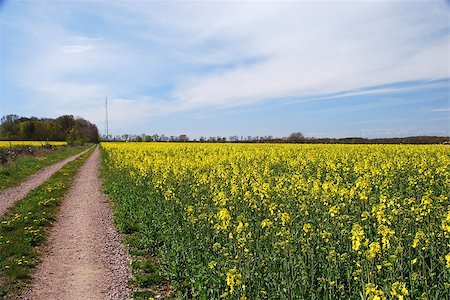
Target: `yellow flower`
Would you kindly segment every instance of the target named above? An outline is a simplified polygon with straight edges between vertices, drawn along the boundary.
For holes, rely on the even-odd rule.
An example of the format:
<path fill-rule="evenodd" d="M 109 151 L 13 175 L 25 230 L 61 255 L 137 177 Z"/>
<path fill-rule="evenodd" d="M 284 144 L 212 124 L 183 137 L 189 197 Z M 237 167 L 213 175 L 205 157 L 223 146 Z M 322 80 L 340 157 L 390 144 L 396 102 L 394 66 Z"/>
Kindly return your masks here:
<path fill-rule="evenodd" d="M 332 234 L 326 231 L 322 231 L 322 233 L 320 235 L 323 240 L 327 243 L 329 242 L 331 235 Z"/>
<path fill-rule="evenodd" d="M 397 298 L 400 300 L 403 300 L 405 296 L 408 296 L 409 294 L 409 293 L 406 287 L 406 283 L 402 282 L 396 282 L 392 284 L 392 288 L 390 292 L 391 295 L 394 299 Z"/>
<path fill-rule="evenodd" d="M 334 206 L 329 209 L 329 213 L 331 217 L 333 217 L 337 214 L 339 213 L 339 207 L 340 206 L 336 205 Z"/>
<path fill-rule="evenodd" d="M 383 291 L 378 289 L 378 288 L 379 287 L 372 283 L 370 283 L 365 286 L 365 293 L 367 297 L 367 300 L 387 300 Z"/>
<path fill-rule="evenodd" d="M 450 268 L 450 252 L 445 256 L 446 262 L 446 268 Z"/>
<path fill-rule="evenodd" d="M 445 219 L 442 220 L 441 227 L 445 232 L 450 233 L 450 210 L 449 210 L 446 215 Z"/>
<path fill-rule="evenodd" d="M 219 219 L 219 224 L 216 224 L 215 227 L 217 229 L 223 229 L 223 230 L 227 229 L 230 224 L 231 220 L 231 215 L 227 208 L 223 208 L 218 212 L 217 217 L 218 221 Z"/>
<path fill-rule="evenodd" d="M 264 229 L 265 227 L 269 227 L 268 228 L 274 223 L 268 219 L 264 219 L 261 223 L 261 227 Z"/>
<path fill-rule="evenodd" d="M 234 268 L 230 269 L 226 275 L 226 282 L 230 290 L 230 294 L 234 293 L 235 285 L 241 285 L 242 283 L 242 276 L 237 270 L 235 266 Z"/>
<path fill-rule="evenodd" d="M 352 238 L 351 236 L 352 244 L 352 249 L 356 251 L 360 250 L 361 242 L 364 238 L 364 230 L 359 224 L 355 223 L 352 228 Z"/>
<path fill-rule="evenodd" d="M 382 243 L 383 249 L 389 249 L 390 247 L 390 237 L 395 234 L 395 231 L 391 230 L 388 226 L 384 225 L 380 225 L 377 230 L 378 234 L 382 235 Z"/>
<path fill-rule="evenodd" d="M 208 266 L 210 269 L 214 269 L 216 267 L 217 263 L 216 261 L 211 261 L 208 265 Z"/>
<path fill-rule="evenodd" d="M 361 215 L 361 217 L 363 221 L 367 220 L 370 216 L 370 213 L 368 211 L 364 211 Z"/>
<path fill-rule="evenodd" d="M 307 233 L 311 230 L 312 226 L 311 224 L 307 223 L 303 225 L 303 230 L 306 234 Z"/>
<path fill-rule="evenodd" d="M 379 242 L 372 242 L 370 245 L 368 250 L 367 251 L 367 257 L 371 260 L 375 258 L 377 254 L 381 252 L 381 247 Z"/>
<path fill-rule="evenodd" d="M 284 213 L 280 213 L 280 217 L 282 222 L 282 226 L 284 226 L 288 223 L 289 223 L 291 219 L 289 213 L 285 212 Z"/>
<path fill-rule="evenodd" d="M 427 243 L 427 241 L 425 233 L 424 234 L 423 230 L 419 230 L 415 235 L 415 237 L 413 241 L 412 247 L 415 248 L 418 246 L 421 241 L 425 241 L 423 242 Z"/>
<path fill-rule="evenodd" d="M 277 208 L 277 204 L 273 203 L 271 203 L 268 207 L 271 215 L 273 215 L 275 211 Z"/>
<path fill-rule="evenodd" d="M 244 227 L 244 226 L 243 222 L 239 222 L 238 226 L 236 228 L 236 232 L 239 234 L 243 231 Z"/>

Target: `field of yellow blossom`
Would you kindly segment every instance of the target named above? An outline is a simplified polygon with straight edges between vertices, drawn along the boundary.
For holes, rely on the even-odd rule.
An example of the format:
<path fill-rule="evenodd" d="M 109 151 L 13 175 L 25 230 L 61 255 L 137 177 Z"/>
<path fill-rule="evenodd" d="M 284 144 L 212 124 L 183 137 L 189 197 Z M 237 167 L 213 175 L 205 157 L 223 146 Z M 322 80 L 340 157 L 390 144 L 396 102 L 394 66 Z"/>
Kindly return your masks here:
<path fill-rule="evenodd" d="M 48 144 L 55 146 L 60 146 L 67 145 L 67 142 L 59 141 L 49 141 L 51 142 L 43 141 L 0 141 L 0 148 L 6 148 L 18 146 L 28 146 L 39 147 Z"/>
<path fill-rule="evenodd" d="M 450 148 L 446 146 L 366 145 L 280 145 L 157 143 L 103 143 L 105 188 L 116 204 L 116 221 L 121 231 L 130 235 L 131 246 L 140 257 L 156 258 L 177 297 L 183 299 L 407 299 L 450 299 Z"/>

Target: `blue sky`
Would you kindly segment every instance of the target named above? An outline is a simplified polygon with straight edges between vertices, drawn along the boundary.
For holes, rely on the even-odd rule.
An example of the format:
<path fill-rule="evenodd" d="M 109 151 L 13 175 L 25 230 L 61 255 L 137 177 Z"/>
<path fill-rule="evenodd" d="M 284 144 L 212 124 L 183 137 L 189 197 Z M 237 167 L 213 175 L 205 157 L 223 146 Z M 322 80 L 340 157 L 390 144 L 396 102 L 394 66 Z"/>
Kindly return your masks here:
<path fill-rule="evenodd" d="M 344 137 L 348 136 L 381 137 L 420 135 L 449 135 L 449 52 L 449 1 L 307 1 L 285 2 L 212 2 L 90 1 L 0 1 L 0 115 L 15 113 L 22 116 L 55 117 L 64 114 L 80 116 L 96 123 L 103 134 L 105 130 L 104 98 L 109 98 L 110 134 L 139 133 L 175 135 L 187 134 L 192 138 L 203 136 L 259 135 L 288 136 L 291 132 L 302 131 L 306 136 L 325 137 Z"/>

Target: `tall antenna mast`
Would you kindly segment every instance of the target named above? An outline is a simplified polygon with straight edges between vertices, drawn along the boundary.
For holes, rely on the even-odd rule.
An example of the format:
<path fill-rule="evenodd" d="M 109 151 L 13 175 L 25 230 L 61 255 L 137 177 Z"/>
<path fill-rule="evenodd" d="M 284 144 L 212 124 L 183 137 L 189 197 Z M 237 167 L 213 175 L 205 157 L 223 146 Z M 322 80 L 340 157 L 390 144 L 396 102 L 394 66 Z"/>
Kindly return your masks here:
<path fill-rule="evenodd" d="M 109 140 L 109 135 L 108 120 L 108 99 L 109 98 L 105 97 L 105 104 L 106 120 L 106 139 Z"/>

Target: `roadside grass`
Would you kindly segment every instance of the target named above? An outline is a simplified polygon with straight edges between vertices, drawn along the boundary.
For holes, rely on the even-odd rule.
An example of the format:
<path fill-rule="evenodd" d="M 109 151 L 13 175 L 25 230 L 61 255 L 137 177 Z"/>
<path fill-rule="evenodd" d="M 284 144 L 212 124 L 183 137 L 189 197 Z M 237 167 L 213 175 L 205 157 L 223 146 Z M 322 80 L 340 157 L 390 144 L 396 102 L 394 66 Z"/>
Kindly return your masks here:
<path fill-rule="evenodd" d="M 94 148 L 92 149 L 75 160 L 67 164 L 57 172 L 48 180 L 40 186 L 32 191 L 23 199 L 10 209 L 8 214 L 0 218 L 0 298 L 7 299 L 14 299 L 29 281 L 32 269 L 37 265 L 39 256 L 41 252 L 39 246 L 46 240 L 49 226 L 55 221 L 60 205 L 65 194 L 72 184 L 74 178 L 78 170 L 92 152 Z"/>
<path fill-rule="evenodd" d="M 36 155 L 20 155 L 3 165 L 0 165 L 0 191 L 6 188 L 16 186 L 22 182 L 25 179 L 39 170 L 50 165 L 58 162 L 66 158 L 76 154 L 90 147 L 90 146 L 79 146 L 69 147 L 61 146 L 55 150 L 45 149 L 39 149 Z"/>

